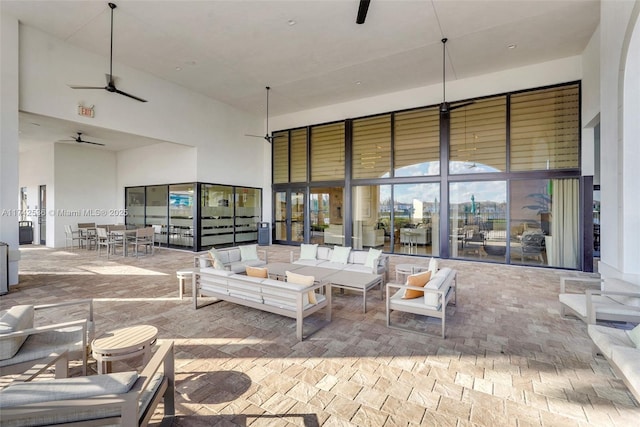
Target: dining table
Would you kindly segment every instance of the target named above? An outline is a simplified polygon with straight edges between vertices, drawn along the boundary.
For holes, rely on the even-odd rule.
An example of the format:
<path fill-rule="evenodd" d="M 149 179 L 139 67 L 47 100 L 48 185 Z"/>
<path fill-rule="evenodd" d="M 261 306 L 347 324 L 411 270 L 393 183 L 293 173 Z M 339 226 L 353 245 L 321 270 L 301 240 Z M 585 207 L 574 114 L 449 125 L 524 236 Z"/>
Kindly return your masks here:
<path fill-rule="evenodd" d="M 110 238 L 117 242 L 113 247 L 115 255 L 115 247 L 121 243 L 123 247 L 123 257 L 128 256 L 128 242 L 132 236 L 135 238 L 137 230 L 135 229 L 118 229 L 116 230 L 112 230 L 109 232 Z"/>

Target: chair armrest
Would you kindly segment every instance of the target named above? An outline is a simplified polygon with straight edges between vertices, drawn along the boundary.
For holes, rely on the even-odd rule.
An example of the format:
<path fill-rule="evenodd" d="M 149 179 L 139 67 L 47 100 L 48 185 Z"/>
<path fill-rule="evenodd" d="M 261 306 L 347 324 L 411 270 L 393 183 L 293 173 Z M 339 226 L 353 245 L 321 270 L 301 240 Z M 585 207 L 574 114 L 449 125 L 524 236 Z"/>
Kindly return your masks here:
<path fill-rule="evenodd" d="M 53 354 L 45 359 L 44 361 L 33 366 L 28 370 L 15 379 L 13 382 L 28 382 L 34 379 L 40 374 L 44 372 L 53 365 L 56 365 L 56 378 L 60 378 L 57 376 L 59 369 L 58 367 L 60 362 L 65 364 L 68 372 L 68 351 L 63 352 L 58 354 L 58 353 Z M 66 378 L 66 375 L 62 376 Z"/>
<path fill-rule="evenodd" d="M 4 334 L 0 334 L 0 341 L 6 339 L 36 334 L 50 331 L 64 328 L 74 326 L 83 326 L 84 334 L 86 340 L 87 319 L 82 319 L 84 320 L 79 320 L 55 324 L 50 325 L 31 328 L 12 332 Z"/>
<path fill-rule="evenodd" d="M 76 305 L 86 304 L 88 305 L 89 317 L 88 316 L 89 321 L 93 321 L 93 299 L 84 299 L 80 300 L 48 304 L 38 305 L 34 306 L 34 310 L 42 310 L 50 308 L 57 308 Z"/>
<path fill-rule="evenodd" d="M 563 277 L 561 278 L 560 287 L 560 293 L 566 293 L 566 282 L 575 282 L 596 283 L 600 283 L 604 282 L 604 279 L 596 278 L 591 278 L 569 277 Z"/>
<path fill-rule="evenodd" d="M 174 344 L 172 340 L 162 343 L 151 359 L 143 369 L 140 376 L 144 380 L 136 383 L 131 389 L 140 391 L 145 390 L 148 386 L 153 377 L 163 365 L 164 367 L 164 375 L 170 377 L 173 382 L 174 375 Z"/>
<path fill-rule="evenodd" d="M 596 324 L 596 318 L 595 307 L 592 300 L 593 295 L 610 296 L 610 295 L 617 296 L 622 296 L 635 297 L 640 298 L 640 292 L 620 292 L 612 291 L 590 290 L 585 291 L 586 297 L 587 323 L 590 324 Z M 638 311 L 640 316 L 640 307 L 633 306 L 629 305 L 625 305 L 626 310 L 634 311 Z M 614 306 L 613 304 L 610 306 Z"/>

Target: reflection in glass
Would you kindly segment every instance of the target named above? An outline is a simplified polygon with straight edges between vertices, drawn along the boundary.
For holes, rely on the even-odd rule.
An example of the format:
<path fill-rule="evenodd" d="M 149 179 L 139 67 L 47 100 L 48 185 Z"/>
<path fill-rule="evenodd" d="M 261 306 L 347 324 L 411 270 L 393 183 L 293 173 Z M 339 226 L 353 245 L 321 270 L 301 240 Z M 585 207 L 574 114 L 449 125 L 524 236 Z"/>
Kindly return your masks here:
<path fill-rule="evenodd" d="M 490 260 L 505 262 L 507 245 L 506 218 L 506 181 L 484 181 L 482 182 L 465 182 L 451 183 L 449 191 L 450 204 L 449 213 L 450 235 L 450 250 L 452 258 L 464 258 Z"/>
<path fill-rule="evenodd" d="M 419 109 L 395 114 L 394 129 L 394 173 L 396 177 L 438 175 L 440 171 L 440 133 L 439 122 L 440 118 L 438 106 L 429 108 Z"/>
<path fill-rule="evenodd" d="M 194 184 L 189 184 L 169 185 L 169 245 L 185 247 L 193 247 L 194 243 L 193 224 L 194 210 L 195 208 L 193 203 L 194 193 Z"/>
<path fill-rule="evenodd" d="M 257 242 L 257 227 L 261 217 L 261 209 L 260 190 L 252 188 L 236 187 L 235 199 L 235 244 L 244 244 L 253 242 Z"/>
<path fill-rule="evenodd" d="M 126 224 L 133 228 L 140 227 L 144 227 L 145 223 L 145 187 L 130 187 L 125 189 L 126 195 L 126 210 L 127 208 Z"/>
<path fill-rule="evenodd" d="M 304 191 L 291 191 L 291 241 L 296 242 L 304 242 L 304 215 L 305 195 Z"/>
<path fill-rule="evenodd" d="M 343 199 L 343 187 L 310 188 L 310 221 L 311 235 L 310 242 L 322 245 L 344 245 L 344 234 L 342 213 Z"/>
<path fill-rule="evenodd" d="M 225 245 L 233 243 L 233 187 L 229 186 L 202 184 L 201 187 L 201 247 L 210 247 L 216 245 Z"/>
<path fill-rule="evenodd" d="M 427 183 L 425 184 L 406 184 L 394 186 L 394 252 L 399 253 L 426 255 L 439 255 L 439 209 L 440 185 L 436 183 Z"/>
<path fill-rule="evenodd" d="M 154 227 L 154 236 L 155 242 L 162 246 L 166 246 L 168 243 L 168 185 L 159 185 L 157 186 L 150 186 L 146 188 L 146 218 L 145 223 Z"/>
<path fill-rule="evenodd" d="M 283 191 L 275 193 L 274 209 L 275 215 L 275 241 L 287 241 L 287 201 L 287 193 Z"/>

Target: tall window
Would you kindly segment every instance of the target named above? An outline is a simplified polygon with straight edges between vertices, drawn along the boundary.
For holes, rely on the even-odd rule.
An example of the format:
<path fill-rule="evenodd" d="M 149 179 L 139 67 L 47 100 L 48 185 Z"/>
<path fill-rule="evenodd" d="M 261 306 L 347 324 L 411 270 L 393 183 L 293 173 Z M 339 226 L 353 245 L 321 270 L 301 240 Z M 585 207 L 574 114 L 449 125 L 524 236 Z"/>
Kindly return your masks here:
<path fill-rule="evenodd" d="M 506 167 L 506 97 L 501 97 L 477 101 L 470 105 L 458 109 L 451 112 L 450 131 L 450 162 L 449 171 L 453 174 L 461 174 L 495 172 L 505 171 Z"/>
<path fill-rule="evenodd" d="M 580 112 L 579 95 L 579 86 L 576 84 L 568 86 L 534 91 L 511 95 L 511 170 L 516 171 L 579 168 L 579 116 Z"/>
<path fill-rule="evenodd" d="M 344 179 L 345 173 L 345 156 L 344 145 L 345 129 L 344 122 L 318 126 L 311 128 L 311 181 L 323 181 Z"/>
<path fill-rule="evenodd" d="M 394 173 L 396 177 L 402 177 L 436 175 L 440 174 L 440 146 L 439 111 L 437 107 L 427 108 L 398 113 L 395 114 L 394 131 Z"/>
<path fill-rule="evenodd" d="M 273 132 L 273 182 L 276 184 L 289 182 L 289 135 L 287 131 L 282 132 Z"/>
<path fill-rule="evenodd" d="M 352 177 L 357 179 L 366 178 L 372 178 L 389 177 L 390 166 L 391 136 L 391 115 L 386 115 L 366 118 L 353 121 L 353 161 L 352 165 L 353 171 Z"/>
<path fill-rule="evenodd" d="M 307 128 L 299 129 L 291 131 L 291 182 L 307 182 Z"/>

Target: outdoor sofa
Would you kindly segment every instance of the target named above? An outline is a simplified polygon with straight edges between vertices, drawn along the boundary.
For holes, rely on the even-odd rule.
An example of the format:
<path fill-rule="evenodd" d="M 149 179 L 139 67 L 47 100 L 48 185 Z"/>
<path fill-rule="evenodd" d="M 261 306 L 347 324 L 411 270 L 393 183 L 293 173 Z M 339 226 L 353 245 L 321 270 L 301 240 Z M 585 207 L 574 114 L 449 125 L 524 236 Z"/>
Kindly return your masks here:
<path fill-rule="evenodd" d="M 337 246 L 333 248 L 322 246 L 315 244 L 301 244 L 300 251 L 298 259 L 294 260 L 294 252 L 290 251 L 290 262 L 294 264 L 335 269 L 341 270 L 384 275 L 385 281 L 388 273 L 389 256 L 381 251 L 373 248 L 366 250 L 353 250 L 348 247 Z"/>
<path fill-rule="evenodd" d="M 303 338 L 303 323 L 305 318 L 326 307 L 326 320 L 331 321 L 331 288 L 329 282 L 315 283 L 313 277 L 306 278 L 307 282 L 302 284 L 249 276 L 211 267 L 205 267 L 193 273 L 193 296 L 194 308 L 197 309 L 221 300 L 230 302 L 296 319 L 296 337 L 301 342 Z M 205 304 L 198 304 L 198 297 L 215 297 L 215 301 Z"/>
<path fill-rule="evenodd" d="M 258 245 L 247 245 L 223 248 L 217 249 L 213 248 L 206 252 L 201 253 L 195 256 L 194 263 L 194 267 L 214 267 L 214 263 L 216 259 L 221 263 L 218 267 L 237 273 L 244 273 L 247 266 L 254 267 L 259 267 L 268 263 L 268 255 L 267 251 L 258 249 Z"/>

